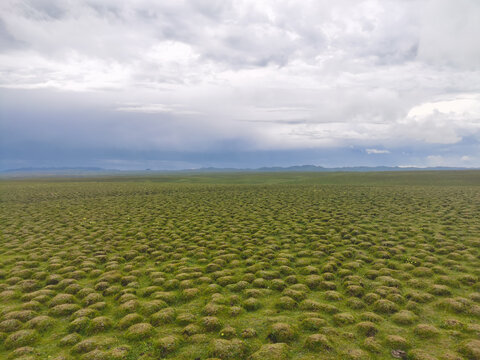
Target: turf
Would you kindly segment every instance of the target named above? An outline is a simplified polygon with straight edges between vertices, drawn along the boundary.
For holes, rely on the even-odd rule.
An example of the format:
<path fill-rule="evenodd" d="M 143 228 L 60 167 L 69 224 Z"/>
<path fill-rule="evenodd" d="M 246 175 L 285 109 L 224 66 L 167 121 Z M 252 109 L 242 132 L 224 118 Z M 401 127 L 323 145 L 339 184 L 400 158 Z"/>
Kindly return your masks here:
<path fill-rule="evenodd" d="M 0 181 L 0 358 L 29 359 L 274 359 L 391 359 L 395 357 L 414 359 L 480 359 L 480 171 L 447 171 L 441 172 L 343 173 L 300 173 L 174 174 L 168 175 L 8 180 Z"/>

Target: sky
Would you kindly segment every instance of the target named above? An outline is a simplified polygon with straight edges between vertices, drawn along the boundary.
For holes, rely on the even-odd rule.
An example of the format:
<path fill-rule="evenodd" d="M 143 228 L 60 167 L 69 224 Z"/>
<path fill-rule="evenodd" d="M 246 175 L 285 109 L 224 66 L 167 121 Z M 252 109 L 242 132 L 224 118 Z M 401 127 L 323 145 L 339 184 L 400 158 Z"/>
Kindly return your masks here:
<path fill-rule="evenodd" d="M 447 166 L 480 167 L 480 0 L 335 0 L 295 1 L 159 0 L 1 0 L 0 5 L 0 170 L 29 167 L 98 167 L 123 170 L 222 167 L 248 168 L 310 164 L 328 167 L 355 166 Z"/>

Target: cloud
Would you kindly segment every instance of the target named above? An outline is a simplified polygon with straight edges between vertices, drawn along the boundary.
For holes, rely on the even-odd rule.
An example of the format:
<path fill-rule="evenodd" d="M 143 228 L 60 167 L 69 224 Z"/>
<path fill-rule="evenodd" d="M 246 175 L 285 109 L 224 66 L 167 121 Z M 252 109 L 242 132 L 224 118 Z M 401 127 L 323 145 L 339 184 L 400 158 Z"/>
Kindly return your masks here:
<path fill-rule="evenodd" d="M 365 149 L 366 153 L 370 155 L 371 154 L 389 154 L 390 152 L 390 151 L 383 149 Z"/>
<path fill-rule="evenodd" d="M 118 111 L 129 112 L 134 112 L 150 114 L 163 113 L 169 113 L 183 115 L 198 115 L 199 112 L 187 110 L 188 109 L 183 109 L 181 105 L 175 104 L 171 105 L 159 104 L 127 104 L 118 107 L 114 110 Z"/>
<path fill-rule="evenodd" d="M 480 47 L 478 44 L 478 35 L 480 32 L 480 5 L 478 1 L 474 0 L 458 0 L 454 2 L 447 0 L 427 1 L 422 8 L 423 15 L 419 35 L 418 57 L 422 60 L 437 65 L 443 66 L 460 67 L 472 70 L 478 70 L 480 66 Z"/>
<path fill-rule="evenodd" d="M 480 93 L 475 94 L 465 94 L 451 95 L 420 104 L 412 108 L 404 119 L 400 121 L 397 127 L 399 131 L 404 133 L 405 136 L 430 143 L 452 144 L 459 142 L 462 138 L 471 136 L 478 137 L 480 134 Z"/>
<path fill-rule="evenodd" d="M 478 42 L 480 3 L 474 0 L 446 1 L 413 0 L 407 1 L 380 0 L 301 1 L 189 1 L 161 2 L 150 0 L 123 2 L 112 0 L 83 0 L 72 2 L 56 0 L 5 0 L 0 3 L 0 92 L 2 129 L 9 134 L 8 145 L 17 148 L 26 144 L 46 144 L 57 148 L 74 144 L 77 151 L 98 148 L 98 157 L 112 149 L 127 151 L 164 151 L 168 148 L 181 152 L 196 150 L 223 153 L 229 146 L 240 154 L 250 151 L 304 151 L 356 148 L 366 161 L 388 161 L 423 165 L 442 145 L 460 161 L 462 156 L 472 156 L 480 139 L 480 46 Z M 400 161 L 398 149 L 413 149 L 408 160 Z M 26 103 L 32 112 L 25 113 Z"/>
<path fill-rule="evenodd" d="M 80 1 L 73 3 L 58 1 L 22 1 L 5 0 L 0 9 L 6 37 L 25 44 L 23 50 L 9 53 L 0 64 L 27 73 L 22 84 L 27 87 L 46 85 L 53 75 L 59 88 L 63 79 L 75 78 L 78 88 L 97 88 L 96 75 L 104 74 L 110 65 L 120 67 L 130 82 L 128 86 L 164 83 L 177 83 L 209 81 L 223 81 L 217 76 L 225 72 L 261 68 L 289 67 L 289 76 L 295 75 L 297 66 L 310 66 L 310 71 L 318 68 L 336 72 L 350 68 L 354 70 L 370 62 L 386 64 L 405 61 L 413 56 L 412 49 L 416 48 L 415 25 L 409 6 L 398 6 L 393 1 L 384 6 L 367 2 L 340 1 L 334 5 L 323 2 L 308 1 L 302 6 L 290 1 L 280 3 L 271 1 L 261 2 L 246 1 L 214 3 L 183 1 L 168 3 L 144 0 L 133 3 L 124 3 L 116 1 Z M 18 84 L 17 78 L 5 78 L 2 83 Z M 18 60 L 31 59 L 30 66 L 23 66 Z M 117 79 L 117 87 L 125 87 L 124 79 Z M 386 12 L 397 15 L 388 20 L 383 16 Z M 37 75 L 40 69 L 47 70 L 42 79 Z M 67 83 L 64 89 L 73 89 Z M 35 77 L 27 78 L 32 71 Z M 302 19 L 299 23 L 291 18 Z"/>
<path fill-rule="evenodd" d="M 442 166 L 446 165 L 446 163 L 444 157 L 440 155 L 430 155 L 428 156 L 427 157 L 427 162 L 429 166 Z"/>

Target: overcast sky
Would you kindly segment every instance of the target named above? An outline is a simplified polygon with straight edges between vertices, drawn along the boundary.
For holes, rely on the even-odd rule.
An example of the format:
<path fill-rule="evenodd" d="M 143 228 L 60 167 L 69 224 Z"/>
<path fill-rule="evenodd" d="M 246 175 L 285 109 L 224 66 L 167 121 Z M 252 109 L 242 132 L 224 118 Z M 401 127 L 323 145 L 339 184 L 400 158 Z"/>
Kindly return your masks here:
<path fill-rule="evenodd" d="M 0 168 L 60 166 L 93 166 L 122 169 L 172 169 L 205 167 L 249 167 L 309 164 L 325 166 L 385 165 L 406 166 L 480 166 L 480 0 L 409 0 L 263 1 L 53 0 L 1 0 L 0 5 Z"/>

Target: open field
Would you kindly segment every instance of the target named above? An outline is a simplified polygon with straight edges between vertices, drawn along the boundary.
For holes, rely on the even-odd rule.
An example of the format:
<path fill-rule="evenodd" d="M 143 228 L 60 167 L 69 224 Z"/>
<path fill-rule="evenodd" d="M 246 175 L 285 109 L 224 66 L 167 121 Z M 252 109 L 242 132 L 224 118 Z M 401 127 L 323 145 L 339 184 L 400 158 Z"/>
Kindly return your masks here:
<path fill-rule="evenodd" d="M 159 175 L 155 176 L 5 180 L 0 182 L 0 359 L 7 359 L 228 359 L 384 359 L 403 358 L 424 360 L 480 359 L 480 171 L 447 171 L 441 172 L 359 173 L 295 173 Z"/>

